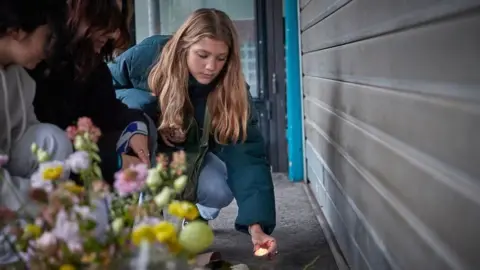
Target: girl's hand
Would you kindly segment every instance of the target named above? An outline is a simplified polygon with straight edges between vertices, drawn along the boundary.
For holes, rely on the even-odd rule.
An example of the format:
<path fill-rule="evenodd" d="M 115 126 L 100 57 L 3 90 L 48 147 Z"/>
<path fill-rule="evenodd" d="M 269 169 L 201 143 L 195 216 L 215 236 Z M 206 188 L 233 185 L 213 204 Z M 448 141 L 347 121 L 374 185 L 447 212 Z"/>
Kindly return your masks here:
<path fill-rule="evenodd" d="M 130 168 L 132 165 L 136 165 L 142 163 L 142 162 L 138 157 L 125 154 L 123 154 L 121 155 L 122 159 L 122 170 Z"/>
<path fill-rule="evenodd" d="M 148 137 L 144 135 L 140 134 L 135 134 L 130 138 L 129 145 L 130 147 L 137 156 L 139 160 L 143 163 L 147 164 L 150 168 L 150 155 L 148 145 Z M 131 159 L 130 161 L 132 162 L 135 160 Z M 125 160 L 125 159 L 122 154 L 122 158 Z"/>
<path fill-rule="evenodd" d="M 161 132 L 159 132 L 159 134 L 161 137 L 163 141 L 166 145 L 170 147 L 174 147 L 174 144 L 171 142 L 170 141 L 168 137 L 169 136 L 167 136 Z"/>
<path fill-rule="evenodd" d="M 183 130 L 179 129 L 175 129 L 169 128 L 171 129 L 165 129 L 159 130 L 159 134 L 162 139 L 167 146 L 171 147 L 175 147 L 175 144 L 183 143 L 186 139 L 186 134 Z"/>
<path fill-rule="evenodd" d="M 262 257 L 266 256 L 271 259 L 278 253 L 277 248 L 277 244 L 275 238 L 271 236 L 264 233 L 259 225 L 255 224 L 250 226 L 249 230 L 251 235 L 252 242 L 254 249 L 254 255 L 257 256 Z"/>

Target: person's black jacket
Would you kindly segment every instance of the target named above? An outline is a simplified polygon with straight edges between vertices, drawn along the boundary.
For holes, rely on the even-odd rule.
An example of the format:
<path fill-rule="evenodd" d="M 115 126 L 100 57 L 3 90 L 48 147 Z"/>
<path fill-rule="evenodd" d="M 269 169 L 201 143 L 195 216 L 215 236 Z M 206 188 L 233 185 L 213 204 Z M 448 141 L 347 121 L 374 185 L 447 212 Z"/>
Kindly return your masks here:
<path fill-rule="evenodd" d="M 102 62 L 96 69 L 83 79 L 76 81 L 73 63 L 63 64 L 61 68 L 53 69 L 46 76 L 45 66 L 40 65 L 30 73 L 37 83 L 36 95 L 34 101 L 35 112 L 39 121 L 56 125 L 63 129 L 75 124 L 79 117 L 89 117 L 102 132 L 102 136 L 99 143 L 102 173 L 106 181 L 110 182 L 121 164 L 117 148 L 117 143 L 122 132 L 133 122 L 141 122 L 148 128 L 148 122 L 141 111 L 129 108 L 116 98 L 112 82 L 112 77 L 106 63 Z"/>

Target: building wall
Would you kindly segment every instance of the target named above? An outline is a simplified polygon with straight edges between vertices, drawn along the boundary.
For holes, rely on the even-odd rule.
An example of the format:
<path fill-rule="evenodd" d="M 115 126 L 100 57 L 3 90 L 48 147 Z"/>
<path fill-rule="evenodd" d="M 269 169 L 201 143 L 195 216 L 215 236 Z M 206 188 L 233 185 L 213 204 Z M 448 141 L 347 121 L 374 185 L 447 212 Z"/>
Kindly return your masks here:
<path fill-rule="evenodd" d="M 300 0 L 300 18 L 307 166 L 307 173 L 312 188 L 337 239 L 339 245 L 352 269 L 435 269 L 480 269 L 480 183 L 480 0 Z"/>

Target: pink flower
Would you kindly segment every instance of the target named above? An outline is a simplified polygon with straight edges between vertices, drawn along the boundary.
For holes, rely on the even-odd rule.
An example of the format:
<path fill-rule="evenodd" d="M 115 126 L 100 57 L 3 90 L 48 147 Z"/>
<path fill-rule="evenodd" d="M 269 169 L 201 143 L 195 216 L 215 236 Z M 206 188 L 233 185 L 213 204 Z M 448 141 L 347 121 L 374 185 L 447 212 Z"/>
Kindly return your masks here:
<path fill-rule="evenodd" d="M 93 123 L 90 118 L 86 117 L 80 117 L 77 122 L 77 126 L 79 130 L 79 131 L 88 132 L 94 127 Z"/>
<path fill-rule="evenodd" d="M 139 192 L 145 186 L 146 178 L 148 174 L 148 168 L 146 164 L 140 163 L 142 164 L 133 165 L 129 168 L 118 172 L 115 175 L 115 179 L 114 186 L 116 190 L 120 196 L 124 196 L 128 195 L 132 193 Z"/>
<path fill-rule="evenodd" d="M 9 159 L 7 155 L 1 155 L 0 153 L 0 168 L 7 164 L 9 160 Z"/>
<path fill-rule="evenodd" d="M 101 132 L 93 123 L 90 118 L 86 117 L 82 117 L 78 119 L 77 126 L 79 132 L 84 133 L 88 133 L 90 134 L 90 138 L 93 142 L 97 142 L 100 136 L 101 136 Z"/>
<path fill-rule="evenodd" d="M 101 132 L 99 128 L 94 125 L 90 118 L 86 117 L 82 117 L 78 119 L 77 124 L 76 126 L 69 126 L 66 131 L 68 136 L 70 140 L 74 140 L 77 135 L 81 135 L 87 132 L 90 136 L 89 137 L 92 141 L 96 143 L 100 137 L 101 136 Z"/>
<path fill-rule="evenodd" d="M 78 132 L 77 128 L 74 126 L 69 126 L 66 130 L 67 135 L 69 139 L 73 141 L 75 138 Z"/>

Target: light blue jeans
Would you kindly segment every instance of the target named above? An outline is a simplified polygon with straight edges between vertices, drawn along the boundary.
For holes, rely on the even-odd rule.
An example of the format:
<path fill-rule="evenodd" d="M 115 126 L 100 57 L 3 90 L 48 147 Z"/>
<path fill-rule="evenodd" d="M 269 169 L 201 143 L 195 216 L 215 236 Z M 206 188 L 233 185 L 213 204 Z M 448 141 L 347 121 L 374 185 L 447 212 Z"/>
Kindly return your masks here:
<path fill-rule="evenodd" d="M 219 214 L 221 209 L 229 205 L 233 200 L 233 195 L 227 183 L 227 169 L 225 163 L 213 153 L 208 152 L 205 157 L 203 167 L 200 172 L 198 181 L 197 196 L 198 200 L 197 207 L 202 218 L 206 220 L 214 220 Z"/>

